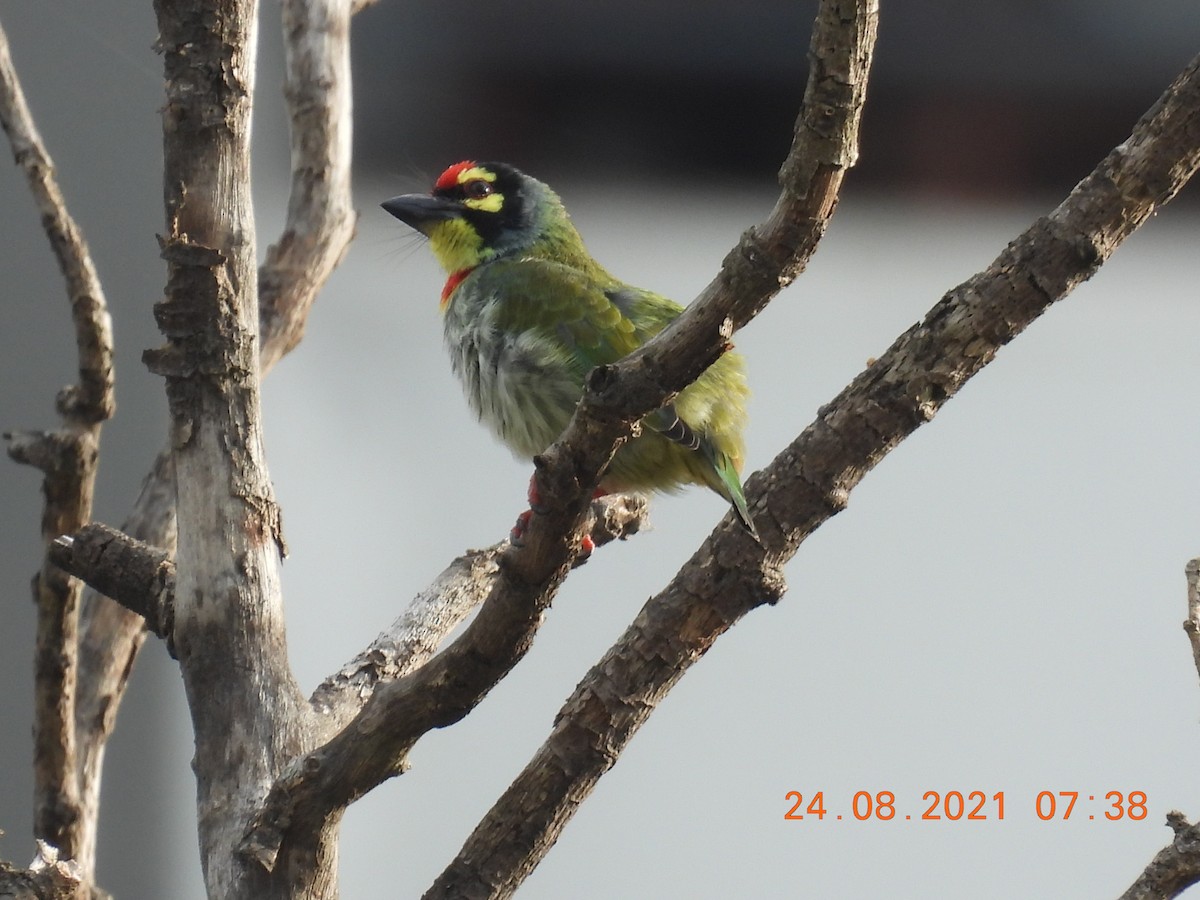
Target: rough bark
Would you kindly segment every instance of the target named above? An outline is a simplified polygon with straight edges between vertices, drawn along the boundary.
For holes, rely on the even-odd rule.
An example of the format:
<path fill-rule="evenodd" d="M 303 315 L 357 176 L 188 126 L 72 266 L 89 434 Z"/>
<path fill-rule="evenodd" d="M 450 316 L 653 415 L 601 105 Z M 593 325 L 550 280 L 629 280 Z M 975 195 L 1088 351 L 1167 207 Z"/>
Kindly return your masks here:
<path fill-rule="evenodd" d="M 809 84 L 775 210 L 726 258 L 722 271 L 685 315 L 639 353 L 596 373 L 569 431 L 537 464 L 546 514 L 535 517 L 523 548 L 500 545 L 462 560 L 379 639 L 304 700 L 287 667 L 278 576 L 282 534 L 266 471 L 258 417 L 258 375 L 300 339 L 307 305 L 342 253 L 354 222 L 344 192 L 321 187 L 337 166 L 306 176 L 303 140 L 295 142 L 292 224 L 255 277 L 247 146 L 256 20 L 254 0 L 215 0 L 202 15 L 189 0 L 156 0 L 168 85 L 164 118 L 167 290 L 155 313 L 169 343 L 146 359 L 167 380 L 172 446 L 147 484 L 148 516 L 169 547 L 178 507 L 178 555 L 173 569 L 166 553 L 90 528 L 52 548 L 55 558 L 89 573 L 161 632 L 175 641 L 195 727 L 202 859 L 210 896 L 336 896 L 336 829 L 345 805 L 406 766 L 406 753 L 422 734 L 464 717 L 524 654 L 555 591 L 568 571 L 587 520 L 590 489 L 632 423 L 684 386 L 723 352 L 730 336 L 803 269 L 832 215 L 844 171 L 853 161 L 877 15 L 872 0 L 822 2 L 813 36 Z M 667 692 L 716 639 L 750 610 L 783 595 L 781 566 L 812 531 L 844 506 L 849 492 L 874 464 L 937 411 L 1014 336 L 1101 264 L 1118 244 L 1184 184 L 1200 163 L 1200 79 L 1197 60 L 1067 201 L 1016 239 L 987 270 L 952 291 L 820 413 L 817 420 L 746 486 L 762 545 L 726 521 L 641 614 L 568 699 L 549 738 L 426 896 L 509 896 L 540 861 L 575 810 Z M 83 643 L 105 677 L 86 707 L 92 715 L 102 697 L 118 700 L 140 639 L 140 619 L 97 612 Z M 306 7 L 296 0 L 285 17 L 291 38 L 289 69 L 306 57 L 326 64 L 343 49 L 350 0 Z M 91 722 L 76 711 L 94 785 L 115 702 Z M 325 133 L 319 144 L 328 159 L 348 160 L 348 137 L 334 114 L 307 123 Z M 483 600 L 479 615 L 454 644 L 433 657 L 441 635 Z M 296 128 L 304 126 L 305 105 L 290 98 Z M 111 659 L 100 659 L 105 637 L 119 648 Z M 322 76 L 302 71 L 296 78 L 312 85 Z"/>
<path fill-rule="evenodd" d="M 1169 900 L 1180 895 L 1188 888 L 1200 881 L 1200 826 L 1189 824 L 1183 814 L 1177 811 L 1167 813 L 1166 824 L 1175 832 L 1172 842 L 1159 852 L 1135 881 L 1121 896 L 1118 900 Z"/>
<path fill-rule="evenodd" d="M 818 418 L 766 468 L 747 481 L 747 496 L 764 542 L 761 548 L 727 523 L 712 533 L 666 589 L 648 602 L 628 630 L 587 675 L 563 707 L 548 739 L 467 840 L 461 852 L 427 892 L 426 899 L 508 897 L 550 848 L 572 814 L 668 691 L 720 636 L 750 610 L 775 598 L 781 566 L 819 525 L 844 508 L 850 491 L 875 464 L 936 412 L 1006 344 L 1050 306 L 1091 275 L 1129 234 L 1176 194 L 1200 166 L 1200 61 L 1198 57 L 1136 125 L 1129 139 L 1113 150 L 1061 205 L 1013 241 L 987 269 L 951 291 L 820 413 Z M 670 352 L 670 342 L 646 348 L 646 353 Z"/>
<path fill-rule="evenodd" d="M 17 462 L 33 465 L 43 471 L 42 539 L 47 548 L 57 535 L 75 531 L 90 520 L 101 424 L 115 412 L 112 329 L 103 291 L 82 234 L 70 214 L 56 179 L 53 163 L 34 124 L 10 57 L 5 33 L 0 28 L 0 118 L 18 166 L 24 170 L 52 250 L 65 280 L 75 334 L 80 380 L 60 391 L 55 405 L 64 423 L 59 430 L 6 435 L 9 455 Z M 65 859 L 75 860 L 80 874 L 80 892 L 86 892 L 94 874 L 94 835 L 83 812 L 77 770 L 78 751 L 74 724 L 78 678 L 79 603 L 82 585 L 51 564 L 48 548 L 32 586 L 38 615 L 35 646 L 34 777 L 34 834 Z"/>
<path fill-rule="evenodd" d="M 17 869 L 6 863 L 0 861 L 0 897 L 13 900 L 75 900 L 87 886 L 81 867 L 75 861 L 61 858 L 57 850 L 40 839 L 37 843 L 37 855 L 28 869 Z M 97 893 L 95 897 L 104 896 Z"/>
<path fill-rule="evenodd" d="M 304 750 L 307 706 L 288 668 L 279 577 L 283 543 L 278 512 L 266 470 L 259 406 L 257 277 L 250 184 L 250 120 L 253 92 L 257 19 L 255 0 L 225 0 L 205 8 L 187 0 L 159 0 L 155 3 L 166 76 L 166 102 L 163 111 L 166 232 L 161 242 L 168 273 L 165 297 L 154 310 L 168 344 L 144 355 L 151 370 L 165 377 L 176 482 L 177 544 L 174 637 L 193 725 L 201 860 L 209 896 L 225 898 L 328 896 L 335 892 L 336 847 L 331 831 L 318 831 L 298 853 L 299 864 L 284 866 L 273 879 L 260 868 L 240 865 L 232 851 L 242 831 L 247 803 L 263 793 L 284 762 Z"/>
<path fill-rule="evenodd" d="M 587 393 L 563 437 L 535 464 L 545 512 L 535 516 L 522 546 L 507 548 L 478 615 L 457 640 L 417 671 L 378 687 L 356 717 L 326 744 L 293 763 L 273 788 L 247 836 L 243 850 L 270 868 L 281 841 L 319 827 L 325 815 L 348 804 L 384 780 L 406 771 L 408 752 L 428 730 L 449 726 L 470 712 L 527 652 L 550 602 L 572 565 L 587 525 L 586 514 L 600 473 L 636 421 L 688 384 L 726 349 L 732 315 L 746 322 L 801 270 L 824 232 L 834 208 L 844 169 L 856 159 L 858 129 L 875 31 L 875 3 L 823 2 L 814 27 L 809 78 L 794 145 L 782 172 L 783 194 L 764 227 L 747 233 L 706 295 L 658 338 L 622 362 L 593 372 Z M 663 341 L 685 342 L 685 356 L 652 354 Z M 782 590 L 774 574 L 759 586 L 772 597 Z"/>
<path fill-rule="evenodd" d="M 352 239 L 355 219 L 350 194 L 351 136 L 351 91 L 348 19 L 352 12 L 348 0 L 283 0 L 286 77 L 285 95 L 291 127 L 292 183 L 285 228 L 259 273 L 262 324 L 259 336 L 261 375 L 299 342 L 308 310 Z M 142 617 L 92 590 L 85 595 L 80 630 L 80 688 L 75 720 L 79 749 L 79 774 L 82 815 L 93 850 L 99 806 L 104 749 L 113 729 L 130 674 L 146 634 Z M 121 530 L 172 555 L 176 545 L 174 462 L 168 447 L 158 456 Z"/>
<path fill-rule="evenodd" d="M 92 523 L 70 536 L 64 535 L 52 542 L 49 552 L 50 559 L 59 568 L 105 594 L 145 620 L 146 627 L 157 636 L 168 641 L 169 648 L 173 648 L 175 565 L 169 554 L 98 523 Z"/>

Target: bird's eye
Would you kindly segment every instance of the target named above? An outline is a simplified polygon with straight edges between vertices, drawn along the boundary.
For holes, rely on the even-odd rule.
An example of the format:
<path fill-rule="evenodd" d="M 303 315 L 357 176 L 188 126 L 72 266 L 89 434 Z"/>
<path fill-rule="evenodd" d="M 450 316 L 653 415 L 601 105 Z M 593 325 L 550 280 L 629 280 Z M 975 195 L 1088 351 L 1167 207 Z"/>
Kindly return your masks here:
<path fill-rule="evenodd" d="M 493 193 L 493 187 L 488 181 L 481 179 L 473 179 L 463 184 L 462 188 L 465 196 L 469 199 L 481 199 Z"/>

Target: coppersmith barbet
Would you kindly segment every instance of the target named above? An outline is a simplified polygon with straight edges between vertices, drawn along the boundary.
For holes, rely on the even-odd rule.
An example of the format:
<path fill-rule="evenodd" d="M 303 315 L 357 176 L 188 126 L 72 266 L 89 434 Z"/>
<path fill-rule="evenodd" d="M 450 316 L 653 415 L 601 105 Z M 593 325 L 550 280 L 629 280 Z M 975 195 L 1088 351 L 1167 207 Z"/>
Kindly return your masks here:
<path fill-rule="evenodd" d="M 427 237 L 434 254 L 448 275 L 441 297 L 445 342 L 471 408 L 517 456 L 529 459 L 542 452 L 561 435 L 582 395 L 585 377 L 594 366 L 615 362 L 650 339 L 683 310 L 673 300 L 617 280 L 590 255 L 557 194 L 543 183 L 506 164 L 463 161 L 447 168 L 428 194 L 408 194 L 385 201 L 382 208 Z M 727 351 L 667 406 L 644 417 L 639 434 L 619 448 L 599 485 L 603 492 L 672 491 L 687 483 L 705 485 L 728 501 L 745 527 L 756 536 L 739 477 L 744 451 L 742 435 L 748 391 L 741 355 Z"/>

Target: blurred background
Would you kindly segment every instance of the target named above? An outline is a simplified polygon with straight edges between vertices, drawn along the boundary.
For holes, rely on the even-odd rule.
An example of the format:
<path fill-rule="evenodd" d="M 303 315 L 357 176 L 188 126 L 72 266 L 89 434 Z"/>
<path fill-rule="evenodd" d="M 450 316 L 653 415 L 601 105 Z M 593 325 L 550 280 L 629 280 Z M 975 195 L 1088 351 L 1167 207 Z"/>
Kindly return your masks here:
<path fill-rule="evenodd" d="M 786 570 L 791 590 L 778 607 L 757 611 L 721 640 L 660 707 L 521 891 L 521 897 L 1086 896 L 1118 894 L 1168 840 L 1167 809 L 1200 816 L 1198 685 L 1184 633 L 1184 561 L 1200 553 L 1196 334 L 1200 332 L 1200 217 L 1194 184 L 1071 297 L 1051 310 L 856 489 L 848 509 L 809 540 Z M 442 278 L 426 250 L 377 207 L 382 198 L 427 187 L 444 166 L 463 158 L 506 159 L 556 186 L 596 256 L 623 279 L 687 301 L 705 285 L 739 234 L 769 211 L 804 84 L 813 2 L 450 3 L 380 3 L 354 20 L 358 239 L 312 314 L 306 339 L 265 385 L 266 444 L 292 551 L 284 569 L 293 666 L 308 689 L 366 644 L 459 552 L 502 539 L 523 505 L 529 465 L 513 461 L 472 418 L 445 361 L 436 302 Z M 810 269 L 739 337 L 754 388 L 748 468 L 764 466 L 850 378 L 953 286 L 989 263 L 1011 238 L 1054 205 L 1115 145 L 1200 47 L 1200 8 L 1191 0 L 964 4 L 911 0 L 884 6 L 859 166 L 849 175 L 838 214 Z M 30 102 L 106 286 L 117 334 L 118 415 L 104 430 L 96 518 L 119 524 L 166 432 L 162 384 L 140 365 L 141 350 L 161 344 L 149 309 L 161 294 L 160 69 L 149 3 L 0 0 L 0 15 Z M 343 897 L 419 897 L 538 745 L 571 689 L 726 510 L 711 494 L 655 499 L 653 531 L 601 552 L 566 583 L 529 655 L 465 722 L 420 742 L 410 771 L 350 809 L 341 851 Z M 176 667 L 152 640 L 141 656 L 107 757 L 99 879 L 120 898 L 200 898 L 188 721 Z M 54 427 L 53 393 L 73 377 L 74 349 L 61 283 L 18 169 L 0 173 L 0 430 Z M 38 564 L 39 476 L 0 460 L 0 723 L 0 859 L 30 859 L 31 576 Z M 286 200 L 288 158 L 276 3 L 264 3 L 254 164 L 261 253 L 278 232 Z M 1005 821 L 920 822 L 925 791 L 1006 792 Z M 897 820 L 856 823 L 849 810 L 855 792 L 894 792 Z M 1146 820 L 1107 822 L 1103 794 L 1146 791 Z M 825 793 L 826 820 L 784 821 L 788 791 Z M 1039 821 L 1038 792 L 1080 791 L 1071 820 Z"/>

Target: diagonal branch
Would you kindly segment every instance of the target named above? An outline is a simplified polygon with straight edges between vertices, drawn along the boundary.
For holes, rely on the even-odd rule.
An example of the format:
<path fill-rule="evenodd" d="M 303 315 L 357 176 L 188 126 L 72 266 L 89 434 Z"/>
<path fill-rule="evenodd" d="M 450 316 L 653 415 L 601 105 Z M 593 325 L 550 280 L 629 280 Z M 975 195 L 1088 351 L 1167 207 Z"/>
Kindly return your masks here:
<path fill-rule="evenodd" d="M 1174 832 L 1173 841 L 1159 852 L 1135 881 L 1121 896 L 1118 900 L 1167 900 L 1178 896 L 1200 880 L 1200 826 L 1190 824 L 1181 812 L 1173 810 L 1166 814 L 1166 823 Z"/>
<path fill-rule="evenodd" d="M 329 735 L 344 727 L 361 708 L 380 684 L 405 676 L 426 663 L 434 654 L 446 636 L 486 599 L 499 577 L 499 560 L 509 544 L 506 540 L 483 550 L 471 551 L 458 558 L 427 587 L 416 596 L 402 615 L 370 645 L 317 688 L 309 703 L 325 717 L 325 727 Z M 648 504 L 644 497 L 629 495 L 610 495 L 593 501 L 590 537 L 597 548 L 615 540 L 624 540 L 645 526 L 648 515 Z"/>
<path fill-rule="evenodd" d="M 261 808 L 256 812 L 240 848 L 243 854 L 272 870 L 284 841 L 294 833 L 317 827 L 330 815 L 329 796 L 339 798 L 335 806 L 343 806 L 365 793 L 364 782 L 344 778 L 346 768 L 372 776 L 381 761 L 393 760 L 390 775 L 407 769 L 405 755 L 420 735 L 432 728 L 451 724 L 476 705 L 491 683 L 477 671 L 515 657 L 510 647 L 484 647 L 489 636 L 501 645 L 512 640 L 511 629 L 495 625 L 512 608 L 504 603 L 504 578 L 499 561 L 508 546 L 507 540 L 484 550 L 470 552 L 454 561 L 432 584 L 418 595 L 391 628 L 317 689 L 310 703 L 323 717 L 328 743 L 291 764 L 277 780 Z M 595 501 L 595 522 L 590 534 L 597 547 L 637 532 L 645 521 L 649 505 L 643 498 L 612 496 Z M 431 665 L 426 664 L 446 635 L 482 604 L 484 608 L 467 630 L 476 637 L 457 641 Z M 384 729 L 382 742 L 371 734 L 396 717 L 414 717 L 409 742 L 397 744 L 391 725 Z M 398 693 L 388 693 L 399 679 L 406 686 Z M 447 692 L 457 701 L 454 705 L 444 703 Z M 498 595 L 501 602 L 485 602 Z"/>
<path fill-rule="evenodd" d="M 498 573 L 498 559 L 507 546 L 507 540 L 486 549 L 470 551 L 454 561 L 430 586 L 418 594 L 399 618 L 371 644 L 316 689 L 309 705 L 323 718 L 320 727 L 329 735 L 347 723 L 368 699 L 378 684 L 401 677 L 427 662 L 441 643 L 485 598 Z M 175 608 L 175 565 L 169 554 L 100 523 L 91 523 L 72 535 L 61 535 L 50 544 L 49 558 L 57 566 L 144 619 L 147 628 L 172 648 Z M 611 494 L 593 502 L 594 524 L 590 535 L 596 547 L 636 534 L 646 523 L 649 503 L 641 496 Z"/>
<path fill-rule="evenodd" d="M 1111 152 L 1056 210 L 1033 223 L 984 271 L 947 293 L 926 316 L 821 411 L 818 418 L 764 470 L 750 479 L 746 489 L 768 552 L 761 553 L 731 528 L 717 529 L 663 591 L 648 602 L 629 629 L 585 677 L 560 712 L 549 738 L 468 838 L 461 852 L 426 893 L 425 898 L 508 897 L 554 843 L 566 822 L 668 691 L 720 636 L 752 608 L 773 600 L 781 566 L 819 525 L 845 507 L 849 491 L 893 448 L 934 414 L 1007 343 L 1051 305 L 1092 274 L 1130 233 L 1173 197 L 1200 166 L 1200 60 L 1199 56 L 1136 125 L 1130 138 Z"/>
<path fill-rule="evenodd" d="M 729 346 L 730 335 L 752 319 L 807 266 L 834 213 L 845 172 L 857 161 L 859 127 L 877 26 L 876 0 L 823 0 L 816 16 L 809 51 L 809 75 L 791 149 L 780 171 L 781 194 L 765 223 L 749 229 L 726 257 L 717 276 L 688 308 L 653 340 L 613 365 L 592 371 L 586 393 L 564 435 L 539 459 L 539 492 L 548 514 L 534 517 L 523 548 L 509 555 L 514 578 L 534 584 L 550 579 L 569 550 L 577 545 L 580 515 L 602 469 L 638 419 L 663 404 L 707 369 Z"/>
<path fill-rule="evenodd" d="M 271 869 L 283 840 L 321 827 L 326 820 L 380 782 L 405 770 L 409 750 L 427 730 L 448 726 L 465 716 L 528 650 L 552 597 L 568 572 L 585 528 L 590 496 L 602 470 L 634 423 L 700 374 L 728 345 L 730 317 L 740 325 L 751 318 L 802 269 L 824 232 L 833 211 L 844 171 L 856 158 L 858 129 L 875 30 L 875 4 L 869 0 L 822 3 L 811 45 L 812 65 L 793 146 L 780 176 L 784 191 L 766 224 L 746 234 L 706 293 L 668 329 L 628 359 L 593 373 L 588 392 L 562 438 L 538 462 L 539 488 L 547 513 L 535 517 L 523 548 L 508 548 L 499 560 L 499 571 L 476 618 L 456 641 L 416 672 L 378 687 L 357 716 L 324 746 L 295 761 L 276 782 L 243 841 L 242 851 Z"/>
<path fill-rule="evenodd" d="M 50 244 L 65 279 L 75 333 L 79 372 L 79 383 L 62 388 L 55 403 L 64 425 L 57 431 L 6 435 L 13 460 L 35 466 L 43 472 L 42 538 L 47 546 L 57 535 L 79 529 L 90 519 L 101 425 L 115 411 L 112 330 L 104 295 L 84 238 L 70 215 L 54 174 L 54 166 L 33 121 L 11 60 L 5 33 L 0 28 L 0 118 L 17 164 L 24 170 Z M 78 678 L 79 602 L 82 586 L 54 566 L 46 555 L 32 587 L 38 611 L 35 651 L 34 779 L 34 834 L 68 859 L 78 859 L 85 881 L 91 881 L 94 859 L 86 853 L 77 769 L 77 745 L 74 724 Z"/>

